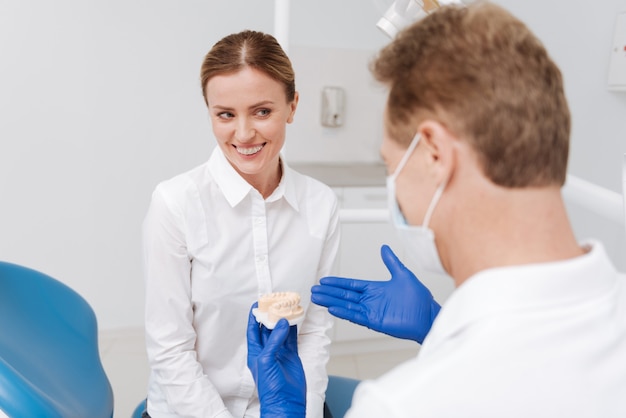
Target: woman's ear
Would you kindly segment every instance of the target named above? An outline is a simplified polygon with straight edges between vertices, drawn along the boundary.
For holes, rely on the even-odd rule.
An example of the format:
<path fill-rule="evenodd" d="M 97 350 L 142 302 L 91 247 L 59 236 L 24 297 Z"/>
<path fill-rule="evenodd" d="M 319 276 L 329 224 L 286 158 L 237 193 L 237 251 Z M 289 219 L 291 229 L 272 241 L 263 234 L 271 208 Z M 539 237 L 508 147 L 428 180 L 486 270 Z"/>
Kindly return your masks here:
<path fill-rule="evenodd" d="M 435 178 L 436 182 L 440 183 L 450 178 L 455 167 L 455 155 L 454 138 L 451 132 L 439 122 L 431 119 L 427 119 L 418 125 L 418 131 L 420 134 L 420 140 L 426 150 L 426 156 L 430 171 Z"/>
<path fill-rule="evenodd" d="M 299 94 L 296 90 L 293 101 L 289 104 L 290 108 L 290 114 L 287 120 L 287 124 L 288 122 L 289 124 L 293 122 L 294 117 L 297 107 L 299 99 Z"/>

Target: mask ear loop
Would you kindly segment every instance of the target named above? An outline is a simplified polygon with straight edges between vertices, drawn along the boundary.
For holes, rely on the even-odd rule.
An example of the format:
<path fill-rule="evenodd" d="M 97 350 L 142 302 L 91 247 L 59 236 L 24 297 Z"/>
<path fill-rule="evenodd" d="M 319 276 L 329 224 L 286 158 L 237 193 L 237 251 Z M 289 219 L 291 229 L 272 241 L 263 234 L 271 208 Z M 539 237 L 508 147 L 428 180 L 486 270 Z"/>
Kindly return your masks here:
<path fill-rule="evenodd" d="M 417 133 L 412 140 L 410 144 L 395 170 L 391 177 L 394 181 L 399 174 L 402 169 L 406 164 L 420 140 L 420 135 L 421 134 Z"/>
<path fill-rule="evenodd" d="M 433 213 L 434 209 L 440 198 L 447 184 L 448 179 L 443 181 L 441 185 L 437 188 L 425 215 L 423 223 L 423 228 L 427 228 Z"/>

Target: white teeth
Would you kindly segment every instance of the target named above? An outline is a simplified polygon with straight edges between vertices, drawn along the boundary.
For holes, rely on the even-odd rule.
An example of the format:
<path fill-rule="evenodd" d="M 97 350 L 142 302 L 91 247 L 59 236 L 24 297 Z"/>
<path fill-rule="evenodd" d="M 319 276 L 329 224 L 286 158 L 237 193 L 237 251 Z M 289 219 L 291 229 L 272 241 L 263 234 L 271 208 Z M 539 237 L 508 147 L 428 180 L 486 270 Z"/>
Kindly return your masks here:
<path fill-rule="evenodd" d="M 262 144 L 257 146 L 248 148 L 236 147 L 238 153 L 239 153 L 243 155 L 251 155 L 255 154 L 260 151 L 263 147 L 264 145 Z"/>

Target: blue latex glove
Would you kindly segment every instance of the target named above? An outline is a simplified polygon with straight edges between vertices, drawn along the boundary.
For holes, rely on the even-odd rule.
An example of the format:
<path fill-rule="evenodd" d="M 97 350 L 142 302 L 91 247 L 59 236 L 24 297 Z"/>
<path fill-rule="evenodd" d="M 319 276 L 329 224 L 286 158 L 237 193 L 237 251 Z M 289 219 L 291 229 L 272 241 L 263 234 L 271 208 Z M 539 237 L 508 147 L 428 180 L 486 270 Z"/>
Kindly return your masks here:
<path fill-rule="evenodd" d="M 430 292 L 411 271 L 406 268 L 387 245 L 381 247 L 381 257 L 391 275 L 391 279 L 387 281 L 369 281 L 335 277 L 325 277 L 320 280 L 320 285 L 313 286 L 311 299 L 313 303 L 327 307 L 332 315 L 395 337 L 413 340 L 421 344 L 431 328 L 433 322 L 440 310 L 440 306 L 434 299 Z"/>
<path fill-rule="evenodd" d="M 304 418 L 306 413 L 306 383 L 304 371 L 297 349 L 297 329 L 295 325 L 290 327 L 287 319 L 280 319 L 272 331 L 257 322 L 251 310 L 259 305 L 255 302 L 250 311 L 247 333 L 248 351 L 247 363 L 256 384 L 260 402 L 261 418 Z"/>

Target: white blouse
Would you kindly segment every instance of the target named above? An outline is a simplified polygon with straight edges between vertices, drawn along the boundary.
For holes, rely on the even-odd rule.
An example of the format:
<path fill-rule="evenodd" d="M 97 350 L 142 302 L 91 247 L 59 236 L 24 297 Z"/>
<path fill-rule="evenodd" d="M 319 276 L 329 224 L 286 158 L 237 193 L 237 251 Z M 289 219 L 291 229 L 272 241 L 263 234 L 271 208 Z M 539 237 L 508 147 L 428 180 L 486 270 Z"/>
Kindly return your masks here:
<path fill-rule="evenodd" d="M 321 277 L 331 274 L 339 243 L 338 205 L 334 192 L 321 182 L 295 172 L 283 162 L 283 176 L 277 188 L 266 200 L 240 176 L 216 147 L 207 163 L 156 186 L 143 226 L 143 239 L 146 300 L 145 320 L 147 353 L 151 369 L 148 390 L 148 412 L 153 418 L 172 417 L 253 417 L 260 413 L 253 379 L 247 367 L 246 329 L 250 307 L 262 294 L 275 291 L 295 291 L 300 293 L 306 316 L 298 331 L 299 352 L 307 378 L 307 417 L 322 417 L 323 403 L 327 381 L 326 368 L 329 340 L 327 333 L 333 323 L 326 309 L 310 303 L 310 289 Z"/>

